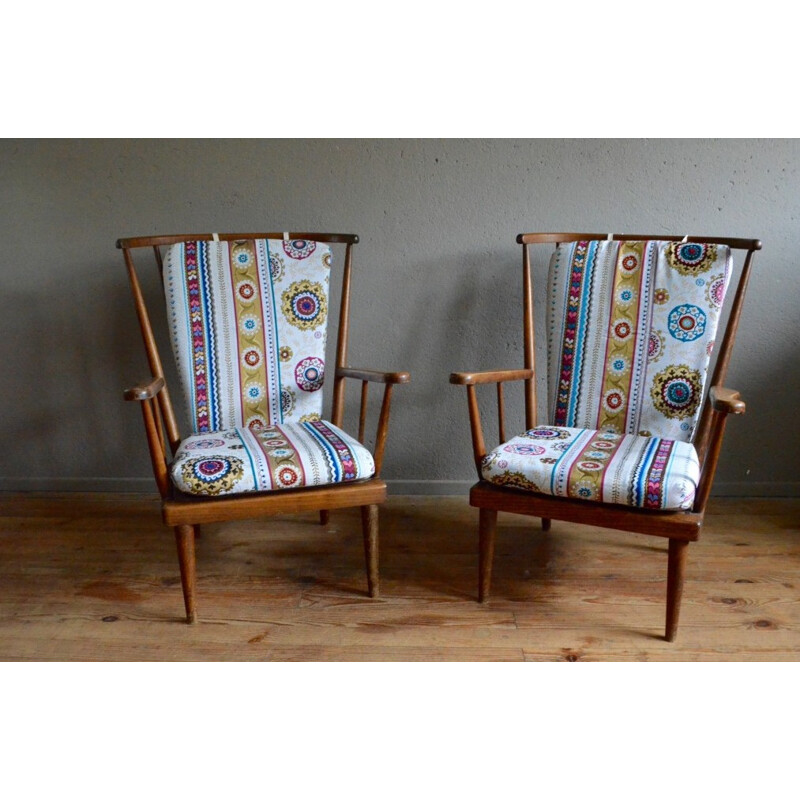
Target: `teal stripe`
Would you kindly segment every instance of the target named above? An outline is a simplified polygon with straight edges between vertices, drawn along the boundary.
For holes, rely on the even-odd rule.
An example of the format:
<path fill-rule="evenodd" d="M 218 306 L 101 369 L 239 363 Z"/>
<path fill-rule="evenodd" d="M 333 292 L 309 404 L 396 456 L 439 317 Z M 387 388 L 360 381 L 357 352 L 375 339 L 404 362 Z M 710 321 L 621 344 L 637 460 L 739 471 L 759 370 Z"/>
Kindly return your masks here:
<path fill-rule="evenodd" d="M 269 239 L 265 240 L 267 259 L 266 269 L 269 282 L 273 311 L 274 338 L 275 344 L 274 351 L 271 355 L 277 372 L 277 379 L 279 394 L 277 401 L 280 418 L 280 422 L 284 423 L 282 396 L 282 383 L 280 363 L 280 349 L 279 330 L 277 312 L 275 301 L 275 292 L 270 259 L 270 248 Z"/>
<path fill-rule="evenodd" d="M 562 461 L 573 448 L 573 446 L 581 440 L 582 436 L 586 431 L 583 430 L 578 433 L 570 444 L 568 448 L 564 450 L 554 466 L 551 475 L 550 487 L 551 489 L 551 495 L 556 496 L 555 487 L 555 480 L 558 469 Z M 593 431 L 591 435 L 595 435 Z"/>
<path fill-rule="evenodd" d="M 272 486 L 266 487 L 260 487 L 258 480 L 258 473 L 249 448 L 247 444 L 242 436 L 239 428 L 233 428 L 239 438 L 244 450 L 247 454 L 254 480 L 256 490 L 267 490 L 272 488 Z"/>

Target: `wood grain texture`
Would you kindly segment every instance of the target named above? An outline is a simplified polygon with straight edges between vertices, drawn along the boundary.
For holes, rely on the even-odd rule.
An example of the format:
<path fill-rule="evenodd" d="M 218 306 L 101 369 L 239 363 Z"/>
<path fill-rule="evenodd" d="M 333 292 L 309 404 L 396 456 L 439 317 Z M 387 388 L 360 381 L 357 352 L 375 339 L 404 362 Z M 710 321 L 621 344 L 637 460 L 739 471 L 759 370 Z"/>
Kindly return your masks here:
<path fill-rule="evenodd" d="M 158 496 L 52 494 L 0 494 L 0 660 L 225 661 L 235 660 L 330 661 L 800 661 L 800 499 L 710 500 L 702 538 L 692 545 L 686 571 L 679 635 L 673 644 L 662 640 L 668 542 L 661 539 L 554 520 L 550 532 L 541 531 L 538 519 L 503 513 L 498 514 L 491 599 L 484 605 L 476 603 L 475 580 L 478 564 L 477 513 L 464 498 L 390 497 L 381 509 L 381 599 L 370 599 L 364 579 L 364 548 L 360 509 L 333 511 L 325 528 L 315 512 L 206 525 L 196 545 L 200 625 L 186 625 L 174 537 L 160 520 Z"/>

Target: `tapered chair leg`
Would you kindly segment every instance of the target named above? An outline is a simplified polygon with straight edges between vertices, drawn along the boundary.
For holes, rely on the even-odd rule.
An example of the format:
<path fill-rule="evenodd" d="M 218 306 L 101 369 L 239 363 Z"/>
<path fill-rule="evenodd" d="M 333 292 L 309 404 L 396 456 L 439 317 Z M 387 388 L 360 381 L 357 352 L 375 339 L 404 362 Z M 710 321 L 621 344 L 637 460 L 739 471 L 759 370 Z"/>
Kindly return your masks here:
<path fill-rule="evenodd" d="M 380 594 L 379 580 L 379 537 L 378 514 L 378 505 L 361 506 L 362 525 L 368 584 L 369 596 L 376 599 Z"/>
<path fill-rule="evenodd" d="M 328 524 L 330 517 L 329 511 L 325 510 L 320 510 L 320 524 L 324 526 Z"/>
<path fill-rule="evenodd" d="M 551 519 L 547 518 L 541 518 L 541 525 L 542 531 L 546 532 L 551 529 Z"/>
<path fill-rule="evenodd" d="M 689 542 L 674 539 L 670 539 L 668 553 L 667 602 L 665 639 L 670 642 L 674 641 L 677 632 L 682 594 L 683 590 L 685 568 Z"/>
<path fill-rule="evenodd" d="M 175 534 L 177 546 L 187 622 L 194 624 L 197 620 L 195 602 L 195 531 L 193 526 L 189 525 L 175 526 Z"/>
<path fill-rule="evenodd" d="M 487 601 L 489 597 L 495 541 L 497 517 L 497 511 L 491 509 L 481 508 L 479 514 L 479 589 L 478 596 L 479 602 L 483 603 Z"/>

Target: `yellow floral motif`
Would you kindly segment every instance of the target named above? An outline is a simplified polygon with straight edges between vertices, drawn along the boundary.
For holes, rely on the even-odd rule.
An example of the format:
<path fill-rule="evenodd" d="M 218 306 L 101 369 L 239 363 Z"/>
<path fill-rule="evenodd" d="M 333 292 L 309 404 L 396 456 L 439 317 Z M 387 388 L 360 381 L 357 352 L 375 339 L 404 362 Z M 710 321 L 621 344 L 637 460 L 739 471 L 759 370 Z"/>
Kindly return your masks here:
<path fill-rule="evenodd" d="M 640 297 L 638 289 L 639 277 L 638 267 L 644 260 L 644 241 L 621 242 L 617 258 L 614 281 L 612 310 L 607 354 L 603 377 L 602 394 L 603 400 L 600 410 L 598 429 L 609 427 L 622 433 L 627 419 L 628 399 L 633 378 L 629 365 L 633 363 L 635 353 L 637 326 L 639 315 Z"/>
<path fill-rule="evenodd" d="M 213 496 L 230 491 L 233 487 L 243 476 L 243 462 L 239 459 L 231 456 L 219 457 L 207 456 L 187 460 L 182 466 L 182 478 L 190 493 L 208 495 Z"/>
<path fill-rule="evenodd" d="M 288 322 L 301 330 L 310 330 L 318 327 L 325 322 L 327 314 L 327 303 L 326 294 L 321 284 L 305 280 L 293 283 L 282 293 L 282 310 Z"/>
<path fill-rule="evenodd" d="M 667 245 L 666 254 L 668 264 L 681 275 L 690 276 L 695 276 L 710 269 L 716 261 L 717 255 L 717 246 L 713 244 L 703 244 L 674 242 Z"/>
<path fill-rule="evenodd" d="M 656 409 L 666 417 L 680 419 L 692 417 L 700 404 L 702 383 L 700 371 L 691 369 L 687 364 L 669 366 L 655 376 L 651 385 L 650 395 Z"/>
<path fill-rule="evenodd" d="M 529 491 L 538 492 L 543 492 L 534 482 L 530 480 L 521 472 L 512 472 L 507 470 L 499 475 L 493 476 L 489 479 L 497 485 L 505 486 L 513 488 L 517 488 Z"/>

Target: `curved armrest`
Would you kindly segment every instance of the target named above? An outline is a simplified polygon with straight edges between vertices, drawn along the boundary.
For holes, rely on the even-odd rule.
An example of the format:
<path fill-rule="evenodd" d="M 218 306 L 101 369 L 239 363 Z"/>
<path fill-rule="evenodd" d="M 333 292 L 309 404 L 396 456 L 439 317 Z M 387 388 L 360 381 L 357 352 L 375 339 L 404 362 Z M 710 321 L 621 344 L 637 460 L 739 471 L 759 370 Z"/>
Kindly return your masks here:
<path fill-rule="evenodd" d="M 156 377 L 142 382 L 124 391 L 125 400 L 140 402 L 142 411 L 154 475 L 161 496 L 166 497 L 169 490 L 169 480 L 166 461 L 166 445 L 162 429 L 162 422 L 157 402 L 153 402 L 157 396 L 165 387 L 164 377 Z"/>
<path fill-rule="evenodd" d="M 351 378 L 362 382 L 358 440 L 363 443 L 364 439 L 367 410 L 368 385 L 372 382 L 384 384 L 383 398 L 377 429 L 374 456 L 376 477 L 380 474 L 388 429 L 392 390 L 395 384 L 404 384 L 410 381 L 409 372 L 389 372 L 351 367 L 337 367 L 335 372 L 336 382 L 332 421 L 341 427 L 344 410 L 344 378 Z"/>
<path fill-rule="evenodd" d="M 148 381 L 143 381 L 136 385 L 124 391 L 124 399 L 131 401 L 142 401 L 154 398 L 164 387 L 165 383 L 163 377 L 152 378 Z"/>
<path fill-rule="evenodd" d="M 466 386 L 467 393 L 474 460 L 480 478 L 481 476 L 481 464 L 486 452 L 486 448 L 477 400 L 475 385 L 496 383 L 498 407 L 498 430 L 500 443 L 505 441 L 505 418 L 503 394 L 503 383 L 511 381 L 529 381 L 535 379 L 535 372 L 531 369 L 509 369 L 492 371 L 474 372 L 458 372 L 450 374 L 450 384 Z"/>
<path fill-rule="evenodd" d="M 351 378 L 365 381 L 392 384 L 408 383 L 410 380 L 410 376 L 408 372 L 388 372 L 350 367 L 338 367 L 335 373 L 337 377 Z"/>
<path fill-rule="evenodd" d="M 717 386 L 712 386 L 709 391 L 709 395 L 712 407 L 715 411 L 727 414 L 744 414 L 746 409 L 746 404 L 741 398 L 739 392 L 725 387 Z"/>
<path fill-rule="evenodd" d="M 518 369 L 514 370 L 506 370 L 475 372 L 455 372 L 450 375 L 450 383 L 457 385 L 473 385 L 491 383 L 499 383 L 508 381 L 527 380 L 533 379 L 535 374 L 533 370 L 527 369 Z"/>
<path fill-rule="evenodd" d="M 700 478 L 698 483 L 693 510 L 699 513 L 703 513 L 710 493 L 721 449 L 724 432 L 729 414 L 741 415 L 745 413 L 746 405 L 741 399 L 739 392 L 722 386 L 712 386 L 709 390 L 709 401 L 713 412 L 710 428 L 705 446 L 701 445 L 700 453 L 701 465 Z"/>

